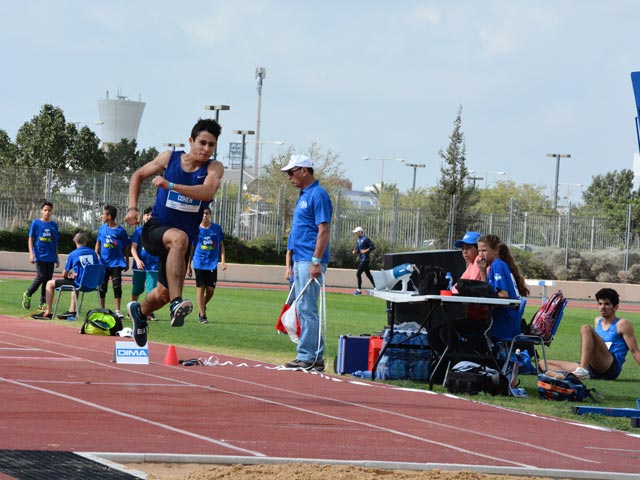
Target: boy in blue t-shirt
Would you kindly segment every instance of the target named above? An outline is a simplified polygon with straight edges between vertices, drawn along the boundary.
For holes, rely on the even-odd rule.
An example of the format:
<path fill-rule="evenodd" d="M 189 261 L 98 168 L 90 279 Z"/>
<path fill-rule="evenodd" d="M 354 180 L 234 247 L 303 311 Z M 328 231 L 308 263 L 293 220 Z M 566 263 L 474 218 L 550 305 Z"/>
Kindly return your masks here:
<path fill-rule="evenodd" d="M 43 311 L 46 301 L 46 283 L 53 278 L 54 269 L 59 266 L 58 248 L 59 234 L 57 223 L 51 219 L 53 204 L 45 200 L 41 206 L 41 218 L 33 221 L 30 227 L 29 233 L 28 244 L 30 262 L 36 265 L 36 276 L 31 285 L 23 294 L 22 301 L 23 308 L 27 309 L 31 308 L 31 296 L 40 288 L 40 297 L 39 310 Z"/>
<path fill-rule="evenodd" d="M 115 206 L 105 205 L 103 210 L 102 217 L 103 224 L 99 227 L 95 249 L 102 263 L 106 264 L 104 280 L 99 289 L 100 303 L 101 307 L 105 309 L 105 299 L 108 288 L 109 277 L 111 278 L 113 287 L 115 303 L 115 314 L 121 318 L 125 318 L 121 311 L 122 285 L 122 272 L 128 270 L 129 266 L 129 258 L 127 252 L 127 248 L 130 242 L 128 234 L 124 228 L 116 223 L 117 210 Z"/>
<path fill-rule="evenodd" d="M 192 277 L 192 263 L 195 271 L 197 292 L 197 301 L 199 313 L 199 322 L 203 324 L 208 322 L 206 314 L 206 306 L 213 296 L 217 282 L 217 268 L 220 263 L 222 270 L 226 270 L 225 252 L 224 243 L 224 235 L 220 225 L 211 223 L 211 210 L 207 207 L 204 209 L 202 221 L 199 227 L 199 232 L 197 242 L 192 248 L 191 256 L 188 264 L 187 275 Z"/>

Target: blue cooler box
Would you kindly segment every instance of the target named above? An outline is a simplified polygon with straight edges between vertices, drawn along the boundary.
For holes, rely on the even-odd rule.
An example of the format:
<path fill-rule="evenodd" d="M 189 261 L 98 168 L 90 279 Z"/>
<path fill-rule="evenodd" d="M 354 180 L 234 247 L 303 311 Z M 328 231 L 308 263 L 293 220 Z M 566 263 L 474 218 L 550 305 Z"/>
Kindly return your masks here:
<path fill-rule="evenodd" d="M 370 335 L 362 335 L 358 336 L 350 335 L 341 335 L 339 338 L 338 349 L 336 359 L 334 366 L 335 371 L 339 374 L 351 374 L 356 371 L 366 371 L 368 368 L 369 344 Z"/>

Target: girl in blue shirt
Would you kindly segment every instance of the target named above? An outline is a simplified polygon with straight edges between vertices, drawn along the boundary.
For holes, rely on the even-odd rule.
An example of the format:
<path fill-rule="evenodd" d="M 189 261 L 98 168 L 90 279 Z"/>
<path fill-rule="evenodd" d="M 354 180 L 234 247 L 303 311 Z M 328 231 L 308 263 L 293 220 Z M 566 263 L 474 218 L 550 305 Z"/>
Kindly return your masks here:
<path fill-rule="evenodd" d="M 529 293 L 525 282 L 507 245 L 502 242 L 497 235 L 488 234 L 478 238 L 478 259 L 477 263 L 480 269 L 481 280 L 488 282 L 497 292 L 498 297 L 504 298 L 519 299 L 522 295 L 526 297 Z M 503 307 L 497 307 L 491 311 L 493 322 L 490 332 L 491 337 L 497 339 L 510 339 L 521 332 L 521 322 L 518 309 Z"/>

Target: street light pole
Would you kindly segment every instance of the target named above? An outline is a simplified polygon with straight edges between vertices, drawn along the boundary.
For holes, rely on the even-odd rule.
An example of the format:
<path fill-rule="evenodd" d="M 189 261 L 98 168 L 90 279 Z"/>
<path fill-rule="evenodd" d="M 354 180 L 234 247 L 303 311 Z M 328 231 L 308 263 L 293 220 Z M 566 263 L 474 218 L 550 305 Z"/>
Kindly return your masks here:
<path fill-rule="evenodd" d="M 468 177 L 468 179 L 473 181 L 473 189 L 475 189 L 476 183 L 476 181 L 484 180 L 484 187 L 486 190 L 488 183 L 488 178 L 489 174 L 501 175 L 505 175 L 508 173 L 504 171 L 489 171 L 479 172 L 475 170 L 471 169 L 473 170 L 468 170 L 468 173 L 471 174 L 484 173 L 484 177 L 480 177 L 476 176 L 472 177 Z"/>
<path fill-rule="evenodd" d="M 568 203 L 571 203 L 571 196 L 572 192 L 571 187 L 579 187 L 577 188 L 583 187 L 583 183 L 573 183 L 559 182 L 558 186 L 566 186 L 566 197 L 565 197 Z"/>
<path fill-rule="evenodd" d="M 260 148 L 259 156 L 259 160 L 257 174 L 254 176 L 257 181 L 258 188 L 257 193 L 260 197 L 261 181 L 261 175 L 262 163 L 261 159 L 263 150 L 264 149 Z M 283 145 L 286 142 L 279 140 L 272 141 L 270 140 L 266 140 L 264 141 L 247 141 L 247 143 L 259 143 L 260 145 L 267 144 Z"/>
<path fill-rule="evenodd" d="M 570 154 L 547 153 L 545 157 L 556 158 L 556 170 L 555 177 L 554 196 L 553 207 L 554 211 L 557 210 L 558 198 L 559 173 L 560 163 L 560 158 L 571 158 Z"/>
<path fill-rule="evenodd" d="M 489 174 L 502 175 L 506 175 L 506 172 L 502 171 L 488 171 L 490 172 L 485 172 L 485 176 L 484 180 L 485 186 L 484 184 L 485 190 L 487 187 L 487 181 Z"/>
<path fill-rule="evenodd" d="M 215 112 L 215 119 L 218 124 L 219 122 L 219 112 L 222 110 L 227 111 L 225 110 L 230 110 L 230 106 L 226 105 L 205 105 L 204 108 L 206 110 L 214 110 Z M 217 148 L 218 146 L 216 141 L 216 146 L 214 150 L 214 157 L 213 155 L 214 160 L 217 160 Z"/>
<path fill-rule="evenodd" d="M 406 163 L 405 165 L 408 167 L 412 167 L 413 169 L 413 178 L 412 189 L 415 193 L 416 185 L 416 174 L 417 168 L 425 168 L 427 164 L 422 164 Z"/>
<path fill-rule="evenodd" d="M 258 104 L 257 109 L 256 137 L 256 142 L 254 156 L 254 176 L 258 177 L 258 160 L 260 155 L 261 147 L 260 137 L 261 121 L 261 103 L 263 82 L 266 77 L 266 69 L 263 67 L 257 67 L 256 70 L 255 77 L 257 80 Z"/>
<path fill-rule="evenodd" d="M 362 157 L 363 160 L 368 161 L 374 160 L 377 161 L 381 161 L 382 166 L 381 171 L 380 193 L 381 195 L 383 190 L 384 165 L 385 161 L 389 161 L 389 160 L 403 163 L 405 159 L 397 158 L 378 158 L 366 157 Z"/>
<path fill-rule="evenodd" d="M 473 190 L 477 189 L 476 188 L 476 181 L 480 181 L 483 180 L 483 177 L 473 176 L 469 177 L 467 177 L 467 179 L 473 182 L 472 187 Z M 472 173 L 471 171 L 468 173 Z"/>
<path fill-rule="evenodd" d="M 175 151 L 176 148 L 180 148 L 185 147 L 185 144 L 183 143 L 165 143 L 162 145 L 168 147 L 172 148 L 172 151 Z"/>
<path fill-rule="evenodd" d="M 240 223 L 242 203 L 242 194 L 244 167 L 245 160 L 246 138 L 247 135 L 254 135 L 256 131 L 246 130 L 236 130 L 232 132 L 235 134 L 242 135 L 242 143 L 241 158 L 240 173 L 238 191 L 237 206 L 235 228 L 235 235 L 238 239 L 240 236 Z"/>

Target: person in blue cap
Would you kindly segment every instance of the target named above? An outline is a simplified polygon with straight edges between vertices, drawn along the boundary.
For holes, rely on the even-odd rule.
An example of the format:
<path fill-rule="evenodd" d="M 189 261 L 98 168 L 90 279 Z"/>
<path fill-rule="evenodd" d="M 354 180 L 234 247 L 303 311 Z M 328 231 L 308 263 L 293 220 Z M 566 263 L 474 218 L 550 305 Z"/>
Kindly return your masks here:
<path fill-rule="evenodd" d="M 459 279 L 477 280 L 481 280 L 481 273 L 480 268 L 477 264 L 478 254 L 478 240 L 482 235 L 474 231 L 467 231 L 462 239 L 455 241 L 454 246 L 461 249 L 462 255 L 467 265 L 466 269 Z M 486 328 L 484 322 L 479 322 L 476 320 L 487 320 L 490 311 L 486 305 L 468 305 L 466 311 L 466 318 L 458 319 L 452 321 L 458 334 L 473 332 L 481 333 Z M 442 324 L 434 327 L 429 334 L 429 342 L 437 351 L 443 351 L 447 344 L 448 340 L 448 329 L 446 324 Z M 459 294 L 455 284 L 451 289 L 453 294 Z"/>
<path fill-rule="evenodd" d="M 460 278 L 462 279 L 479 280 L 481 279 L 481 272 L 479 267 L 476 262 L 478 255 L 478 240 L 481 236 L 480 233 L 473 231 L 467 231 L 461 240 L 457 240 L 454 244 L 455 248 L 460 248 L 464 259 L 467 265 L 466 269 Z M 454 285 L 451 292 L 457 293 Z"/>

